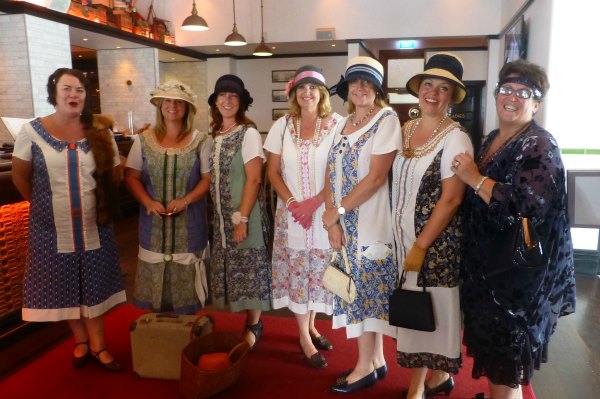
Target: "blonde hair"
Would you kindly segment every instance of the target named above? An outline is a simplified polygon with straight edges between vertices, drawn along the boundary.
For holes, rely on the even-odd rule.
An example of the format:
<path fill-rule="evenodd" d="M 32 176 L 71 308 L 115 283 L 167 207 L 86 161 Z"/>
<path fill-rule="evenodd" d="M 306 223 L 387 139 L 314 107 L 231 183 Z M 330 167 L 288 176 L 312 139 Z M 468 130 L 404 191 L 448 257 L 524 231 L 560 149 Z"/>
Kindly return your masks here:
<path fill-rule="evenodd" d="M 177 137 L 178 142 L 182 140 L 189 134 L 192 132 L 194 116 L 195 116 L 194 108 L 185 100 L 186 112 L 184 116 L 183 121 L 182 127 Z M 164 121 L 164 117 L 162 113 L 162 106 L 166 98 L 158 98 L 156 106 L 157 110 L 156 115 L 156 120 L 154 130 L 156 137 L 160 140 L 162 140 L 166 134 L 166 126 Z"/>
<path fill-rule="evenodd" d="M 317 85 L 320 95 L 320 99 L 318 105 L 318 117 L 323 118 L 331 114 L 332 112 L 329 93 L 327 88 L 321 85 Z M 296 87 L 291 91 L 289 100 L 290 108 L 290 114 L 295 117 L 300 116 L 301 110 L 296 97 Z"/>

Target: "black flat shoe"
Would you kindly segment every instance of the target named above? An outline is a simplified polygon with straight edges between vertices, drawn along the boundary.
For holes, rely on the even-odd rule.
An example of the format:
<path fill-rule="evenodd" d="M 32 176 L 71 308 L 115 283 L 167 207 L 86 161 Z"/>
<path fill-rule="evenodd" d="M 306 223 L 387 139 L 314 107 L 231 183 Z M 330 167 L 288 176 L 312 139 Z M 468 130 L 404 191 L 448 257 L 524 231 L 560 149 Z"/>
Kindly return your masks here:
<path fill-rule="evenodd" d="M 327 339 L 324 335 L 320 335 L 319 337 L 313 337 L 311 334 L 311 340 L 313 344 L 317 349 L 326 350 L 332 350 L 333 346 Z"/>
<path fill-rule="evenodd" d="M 349 373 L 342 375 L 331 388 L 332 391 L 339 393 L 352 393 L 360 390 L 364 388 L 370 387 L 374 385 L 377 379 L 377 375 L 375 370 L 364 377 L 352 383 L 348 383 L 346 379 Z"/>
<path fill-rule="evenodd" d="M 375 371 L 377 375 L 377 379 L 379 380 L 383 380 L 386 376 L 388 371 L 387 364 L 385 364 L 375 369 Z"/>
<path fill-rule="evenodd" d="M 316 353 L 309 357 L 305 354 L 301 344 L 300 343 L 299 347 L 302 354 L 305 360 L 308 364 L 310 367 L 318 369 L 325 368 L 328 366 L 326 360 L 321 353 L 317 351 Z"/>
<path fill-rule="evenodd" d="M 87 347 L 87 351 L 84 355 L 79 357 L 74 355 L 73 354 L 72 361 L 72 367 L 76 369 L 80 369 L 86 365 L 88 361 L 90 356 L 89 349 L 88 341 L 84 341 L 80 342 L 76 342 L 74 346 L 74 350 L 77 346 L 82 345 L 86 345 Z"/>
<path fill-rule="evenodd" d="M 445 381 L 437 386 L 432 388 L 428 387 L 426 383 L 425 386 L 425 390 L 424 394 L 427 396 L 430 396 L 438 394 L 442 392 L 444 392 L 448 396 L 454 387 L 454 381 L 452 376 L 448 376 L 450 377 Z"/>
<path fill-rule="evenodd" d="M 102 362 L 100 358 L 100 354 L 108 350 L 104 348 L 99 351 L 95 352 L 90 349 L 90 354 L 95 361 L 99 365 L 107 371 L 115 372 L 119 372 L 123 370 L 123 366 L 114 359 L 111 362 L 107 363 Z"/>
<path fill-rule="evenodd" d="M 490 398 L 486 398 L 484 393 L 482 392 L 478 393 L 471 399 L 488 399 Z"/>
<path fill-rule="evenodd" d="M 254 343 L 250 346 L 250 350 L 251 350 L 255 347 L 259 340 L 262 334 L 263 328 L 263 323 L 261 319 L 259 319 L 259 320 L 256 324 L 252 325 L 247 324 L 245 325 L 245 329 L 253 334 L 255 338 Z"/>

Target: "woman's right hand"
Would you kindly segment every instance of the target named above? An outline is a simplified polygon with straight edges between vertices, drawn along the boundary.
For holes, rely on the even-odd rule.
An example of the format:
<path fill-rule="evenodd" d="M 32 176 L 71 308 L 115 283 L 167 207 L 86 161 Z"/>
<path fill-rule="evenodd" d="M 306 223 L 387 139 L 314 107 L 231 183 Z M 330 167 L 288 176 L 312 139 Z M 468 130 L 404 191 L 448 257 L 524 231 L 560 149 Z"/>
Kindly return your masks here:
<path fill-rule="evenodd" d="M 344 240 L 344 236 L 342 226 L 339 224 L 335 224 L 327 230 L 328 232 L 328 237 L 331 248 L 336 251 L 341 251 L 342 247 L 345 243 Z"/>
<path fill-rule="evenodd" d="M 161 214 L 167 213 L 166 212 L 166 210 L 164 206 L 158 201 L 154 200 L 151 200 L 144 204 L 148 215 L 152 214 L 159 218 L 162 218 Z"/>

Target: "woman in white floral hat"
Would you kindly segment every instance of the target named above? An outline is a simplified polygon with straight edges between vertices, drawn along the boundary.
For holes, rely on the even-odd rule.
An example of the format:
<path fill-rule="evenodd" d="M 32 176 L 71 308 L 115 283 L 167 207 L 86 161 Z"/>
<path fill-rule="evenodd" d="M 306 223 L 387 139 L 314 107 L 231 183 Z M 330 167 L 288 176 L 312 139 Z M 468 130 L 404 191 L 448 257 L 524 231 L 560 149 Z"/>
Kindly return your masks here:
<path fill-rule="evenodd" d="M 155 125 L 138 135 L 130 151 L 127 162 L 126 183 L 133 196 L 140 202 L 139 223 L 139 251 L 134 293 L 134 304 L 138 307 L 159 312 L 166 311 L 182 314 L 192 314 L 203 307 L 207 294 L 206 274 L 202 258 L 208 243 L 208 227 L 206 209 L 207 195 L 210 183 L 209 155 L 212 147 L 212 139 L 206 133 L 193 129 L 193 120 L 196 110 L 195 101 L 196 97 L 188 86 L 179 82 L 167 82 L 152 91 L 150 101 L 157 109 Z"/>

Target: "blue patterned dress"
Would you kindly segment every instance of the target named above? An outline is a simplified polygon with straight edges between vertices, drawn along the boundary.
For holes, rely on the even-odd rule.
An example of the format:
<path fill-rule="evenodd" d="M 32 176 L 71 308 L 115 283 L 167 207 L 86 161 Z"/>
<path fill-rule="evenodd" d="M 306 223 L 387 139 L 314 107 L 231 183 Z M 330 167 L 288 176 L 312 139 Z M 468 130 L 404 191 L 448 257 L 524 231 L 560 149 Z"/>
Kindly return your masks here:
<path fill-rule="evenodd" d="M 388 183 L 381 185 L 372 196 L 358 207 L 348 211 L 341 219 L 347 242 L 346 246 L 352 275 L 356 283 L 357 297 L 353 303 L 349 304 L 336 297 L 334 304 L 333 328 L 346 327 L 347 338 L 359 337 L 364 332 L 374 332 L 395 336 L 395 328 L 389 325 L 388 319 L 389 307 L 389 297 L 396 284 L 397 267 L 394 259 L 392 226 Z M 340 135 L 348 119 L 347 117 L 339 124 L 328 159 L 328 175 L 333 204 L 337 204 L 368 174 L 372 155 L 381 155 L 391 153 L 401 148 L 400 125 L 396 114 L 389 108 L 384 108 L 378 112 L 365 127 L 348 135 Z"/>
<path fill-rule="evenodd" d="M 14 156 L 32 163 L 33 172 L 30 204 L 29 249 L 28 264 L 24 274 L 22 319 L 29 321 L 54 321 L 84 317 L 93 318 L 101 315 L 117 304 L 126 301 L 112 225 L 98 225 L 96 221 L 95 180 L 93 176 L 96 165 L 86 139 L 73 143 L 57 140 L 46 131 L 38 118 L 23 127 L 16 140 Z M 120 161 L 116 157 L 115 166 Z"/>
<path fill-rule="evenodd" d="M 558 317 L 570 314 L 575 311 L 575 288 L 573 252 L 567 209 L 565 171 L 556 142 L 552 135 L 532 121 L 530 127 L 510 144 L 500 150 L 485 164 L 479 159 L 480 172 L 496 181 L 489 206 L 469 189 L 465 201 L 465 253 L 461 302 L 464 314 L 464 340 L 469 354 L 474 357 L 473 377 L 487 376 L 492 383 L 516 387 L 521 383 L 528 384 L 534 372 L 547 358 L 549 340 L 556 327 Z M 493 253 L 493 243 L 501 227 L 513 222 L 518 214 L 529 217 L 538 232 L 543 249 L 549 258 L 547 269 L 540 271 L 513 268 L 491 280 L 482 278 L 482 270 Z M 496 130 L 489 135 L 482 147 L 483 155 L 500 131 Z M 495 291 L 496 302 L 492 297 L 490 289 Z"/>

